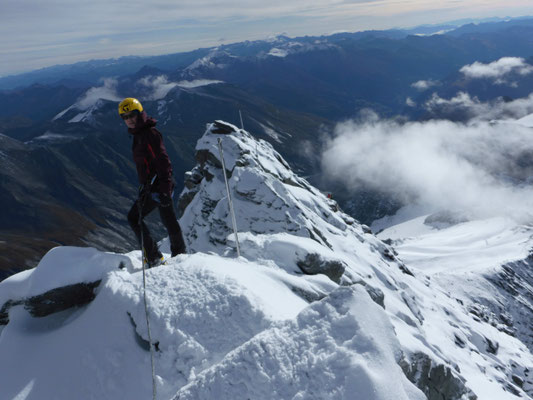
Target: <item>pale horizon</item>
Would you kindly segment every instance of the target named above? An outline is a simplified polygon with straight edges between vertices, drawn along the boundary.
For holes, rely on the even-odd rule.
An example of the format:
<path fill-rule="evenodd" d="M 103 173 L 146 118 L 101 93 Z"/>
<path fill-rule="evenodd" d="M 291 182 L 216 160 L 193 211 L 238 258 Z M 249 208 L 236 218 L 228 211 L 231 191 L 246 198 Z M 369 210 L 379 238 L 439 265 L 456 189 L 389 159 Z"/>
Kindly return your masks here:
<path fill-rule="evenodd" d="M 422 25 L 436 25 L 465 19 L 512 18 L 533 16 L 533 7 L 528 0 L 474 0 L 458 3 L 454 0 L 447 0 L 436 4 L 427 0 L 299 0 L 289 3 L 276 0 L 266 5 L 256 0 L 226 2 L 221 4 L 212 0 L 201 0 L 179 4 L 168 0 L 159 0 L 151 4 L 134 1 L 110 3 L 100 0 L 74 5 L 64 0 L 47 0 L 36 4 L 28 0 L 21 0 L 4 5 L 0 18 L 0 34 L 4 39 L 0 44 L 0 77 L 21 74 L 57 65 L 67 65 L 90 60 L 100 60 L 130 56 L 153 56 L 183 52 L 249 40 L 259 40 L 283 34 L 291 37 L 328 35 L 338 32 L 355 32 L 369 30 L 406 29 Z"/>

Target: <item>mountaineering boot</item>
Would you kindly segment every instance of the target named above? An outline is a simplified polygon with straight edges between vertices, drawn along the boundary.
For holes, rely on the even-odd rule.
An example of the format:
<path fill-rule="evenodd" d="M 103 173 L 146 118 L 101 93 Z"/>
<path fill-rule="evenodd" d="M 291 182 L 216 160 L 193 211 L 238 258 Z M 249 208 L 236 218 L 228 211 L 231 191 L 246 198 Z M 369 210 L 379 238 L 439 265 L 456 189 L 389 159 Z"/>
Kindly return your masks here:
<path fill-rule="evenodd" d="M 170 246 L 171 250 L 171 257 L 174 257 L 179 254 L 186 254 L 186 248 L 184 240 L 180 230 L 179 234 L 175 234 L 169 235 Z"/>
<path fill-rule="evenodd" d="M 153 260 L 149 261 L 148 262 L 148 267 L 149 269 L 152 268 L 162 265 L 165 263 L 164 256 L 162 255 L 158 258 L 154 258 Z"/>
<path fill-rule="evenodd" d="M 157 247 L 148 255 L 146 259 L 145 257 L 145 262 L 148 269 L 156 267 L 165 263 L 164 257 Z"/>

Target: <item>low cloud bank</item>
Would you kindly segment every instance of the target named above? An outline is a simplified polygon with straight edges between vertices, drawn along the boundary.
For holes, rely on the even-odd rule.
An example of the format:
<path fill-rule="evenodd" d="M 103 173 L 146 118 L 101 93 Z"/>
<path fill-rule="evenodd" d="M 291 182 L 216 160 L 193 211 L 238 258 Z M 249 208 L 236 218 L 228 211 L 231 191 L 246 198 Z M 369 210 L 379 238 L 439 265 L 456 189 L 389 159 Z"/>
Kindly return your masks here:
<path fill-rule="evenodd" d="M 533 66 L 527 63 L 523 58 L 513 57 L 504 57 L 496 61 L 486 64 L 479 62 L 475 62 L 472 64 L 461 67 L 460 72 L 464 74 L 466 78 L 475 79 L 480 79 L 485 78 L 494 79 L 495 83 L 502 84 L 509 83 L 506 79 L 508 75 L 515 74 L 524 76 L 533 73 Z"/>
<path fill-rule="evenodd" d="M 442 118 L 448 118 L 459 117 L 464 120 L 475 121 L 507 120 L 508 119 L 514 120 L 533 113 L 533 92 L 528 97 L 507 101 L 501 97 L 488 102 L 482 102 L 476 97 L 464 92 L 459 92 L 456 96 L 450 99 L 445 99 L 434 93 L 430 99 L 423 104 L 425 109 L 434 114 L 438 115 Z"/>
<path fill-rule="evenodd" d="M 408 204 L 416 203 L 438 211 L 443 209 L 467 212 L 474 216 L 481 217 L 507 215 L 522 219 L 530 219 L 533 214 L 533 189 L 528 177 L 533 174 L 533 130 L 513 124 L 492 124 L 480 121 L 469 124 L 462 124 L 441 120 L 422 122 L 405 122 L 381 119 L 374 113 L 368 112 L 359 119 L 338 124 L 331 139 L 327 142 L 322 157 L 322 167 L 327 177 L 344 183 L 349 190 L 356 191 L 363 187 L 376 189 L 402 199 Z"/>
<path fill-rule="evenodd" d="M 102 86 L 92 88 L 87 91 L 76 104 L 76 107 L 82 110 L 86 110 L 95 105 L 98 100 L 101 99 L 112 101 L 120 101 L 123 99 L 118 96 L 116 89 L 117 85 L 117 79 L 107 78 L 102 81 Z"/>
<path fill-rule="evenodd" d="M 175 82 L 169 82 L 167 77 L 164 75 L 154 77 L 156 76 L 149 76 L 142 78 L 139 82 L 141 85 L 149 89 L 150 93 L 147 97 L 147 100 L 159 100 L 163 98 L 175 87 L 179 85 Z"/>
<path fill-rule="evenodd" d="M 184 88 L 195 88 L 212 84 L 223 83 L 222 81 L 216 80 L 201 79 L 189 81 L 172 82 L 168 80 L 168 77 L 164 75 L 158 76 L 148 76 L 139 80 L 139 84 L 148 90 L 147 100 L 160 100 L 166 97 L 171 90 L 178 86 Z"/>
<path fill-rule="evenodd" d="M 187 81 L 182 81 L 178 82 L 178 86 L 185 88 L 194 88 L 204 86 L 221 83 L 225 83 L 223 81 L 217 80 L 199 79 L 195 79 L 197 80 Z"/>

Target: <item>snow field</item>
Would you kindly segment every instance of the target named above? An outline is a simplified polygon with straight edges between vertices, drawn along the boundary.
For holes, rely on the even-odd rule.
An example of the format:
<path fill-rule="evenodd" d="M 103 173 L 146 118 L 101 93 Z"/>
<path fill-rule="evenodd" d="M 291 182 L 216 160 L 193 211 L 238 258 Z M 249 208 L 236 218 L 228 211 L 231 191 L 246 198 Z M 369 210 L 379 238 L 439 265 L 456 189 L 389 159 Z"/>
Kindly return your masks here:
<path fill-rule="evenodd" d="M 226 356 L 224 360 L 200 375 L 192 382 L 180 390 L 174 399 L 185 399 L 242 398 L 265 399 L 350 399 L 359 398 L 368 400 L 379 399 L 425 399 L 424 395 L 407 380 L 397 363 L 402 353 L 391 324 L 381 308 L 374 303 L 363 288 L 357 285 L 349 288 L 339 288 L 325 299 L 306 308 L 296 318 L 264 331 Z"/>

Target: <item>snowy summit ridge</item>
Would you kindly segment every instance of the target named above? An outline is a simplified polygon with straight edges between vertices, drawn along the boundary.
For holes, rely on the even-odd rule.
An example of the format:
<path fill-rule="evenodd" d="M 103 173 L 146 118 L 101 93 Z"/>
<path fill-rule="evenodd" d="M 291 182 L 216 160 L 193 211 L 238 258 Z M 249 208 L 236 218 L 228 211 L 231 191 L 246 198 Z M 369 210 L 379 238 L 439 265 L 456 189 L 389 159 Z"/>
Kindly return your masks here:
<path fill-rule="evenodd" d="M 147 271 L 147 295 L 155 354 L 155 365 L 158 399 L 363 399 L 367 400 L 468 399 L 514 399 L 517 393 L 526 397 L 532 390 L 526 374 L 533 365 L 533 356 L 522 342 L 487 322 L 473 319 L 467 308 L 428 277 L 397 259 L 394 249 L 371 234 L 370 230 L 339 210 L 336 203 L 296 175 L 271 145 L 230 124 L 220 121 L 210 124 L 196 147 L 197 166 L 186 175 L 185 187 L 177 204 L 182 212 L 180 222 L 191 254 L 176 256 L 163 266 Z M 59 247 L 50 251 L 36 268 L 13 276 L 0 283 L 0 387 L 6 399 L 52 399 L 56 398 L 141 399 L 151 398 L 150 358 L 142 292 L 140 250 L 121 255 L 80 248 Z M 221 140 L 236 216 L 241 257 L 235 258 L 235 244 L 218 145 Z M 84 290 L 87 295 L 84 305 L 67 309 L 57 293 L 73 293 Z M 58 309 L 50 311 L 50 304 L 59 304 Z M 161 250 L 168 252 L 166 239 Z"/>

